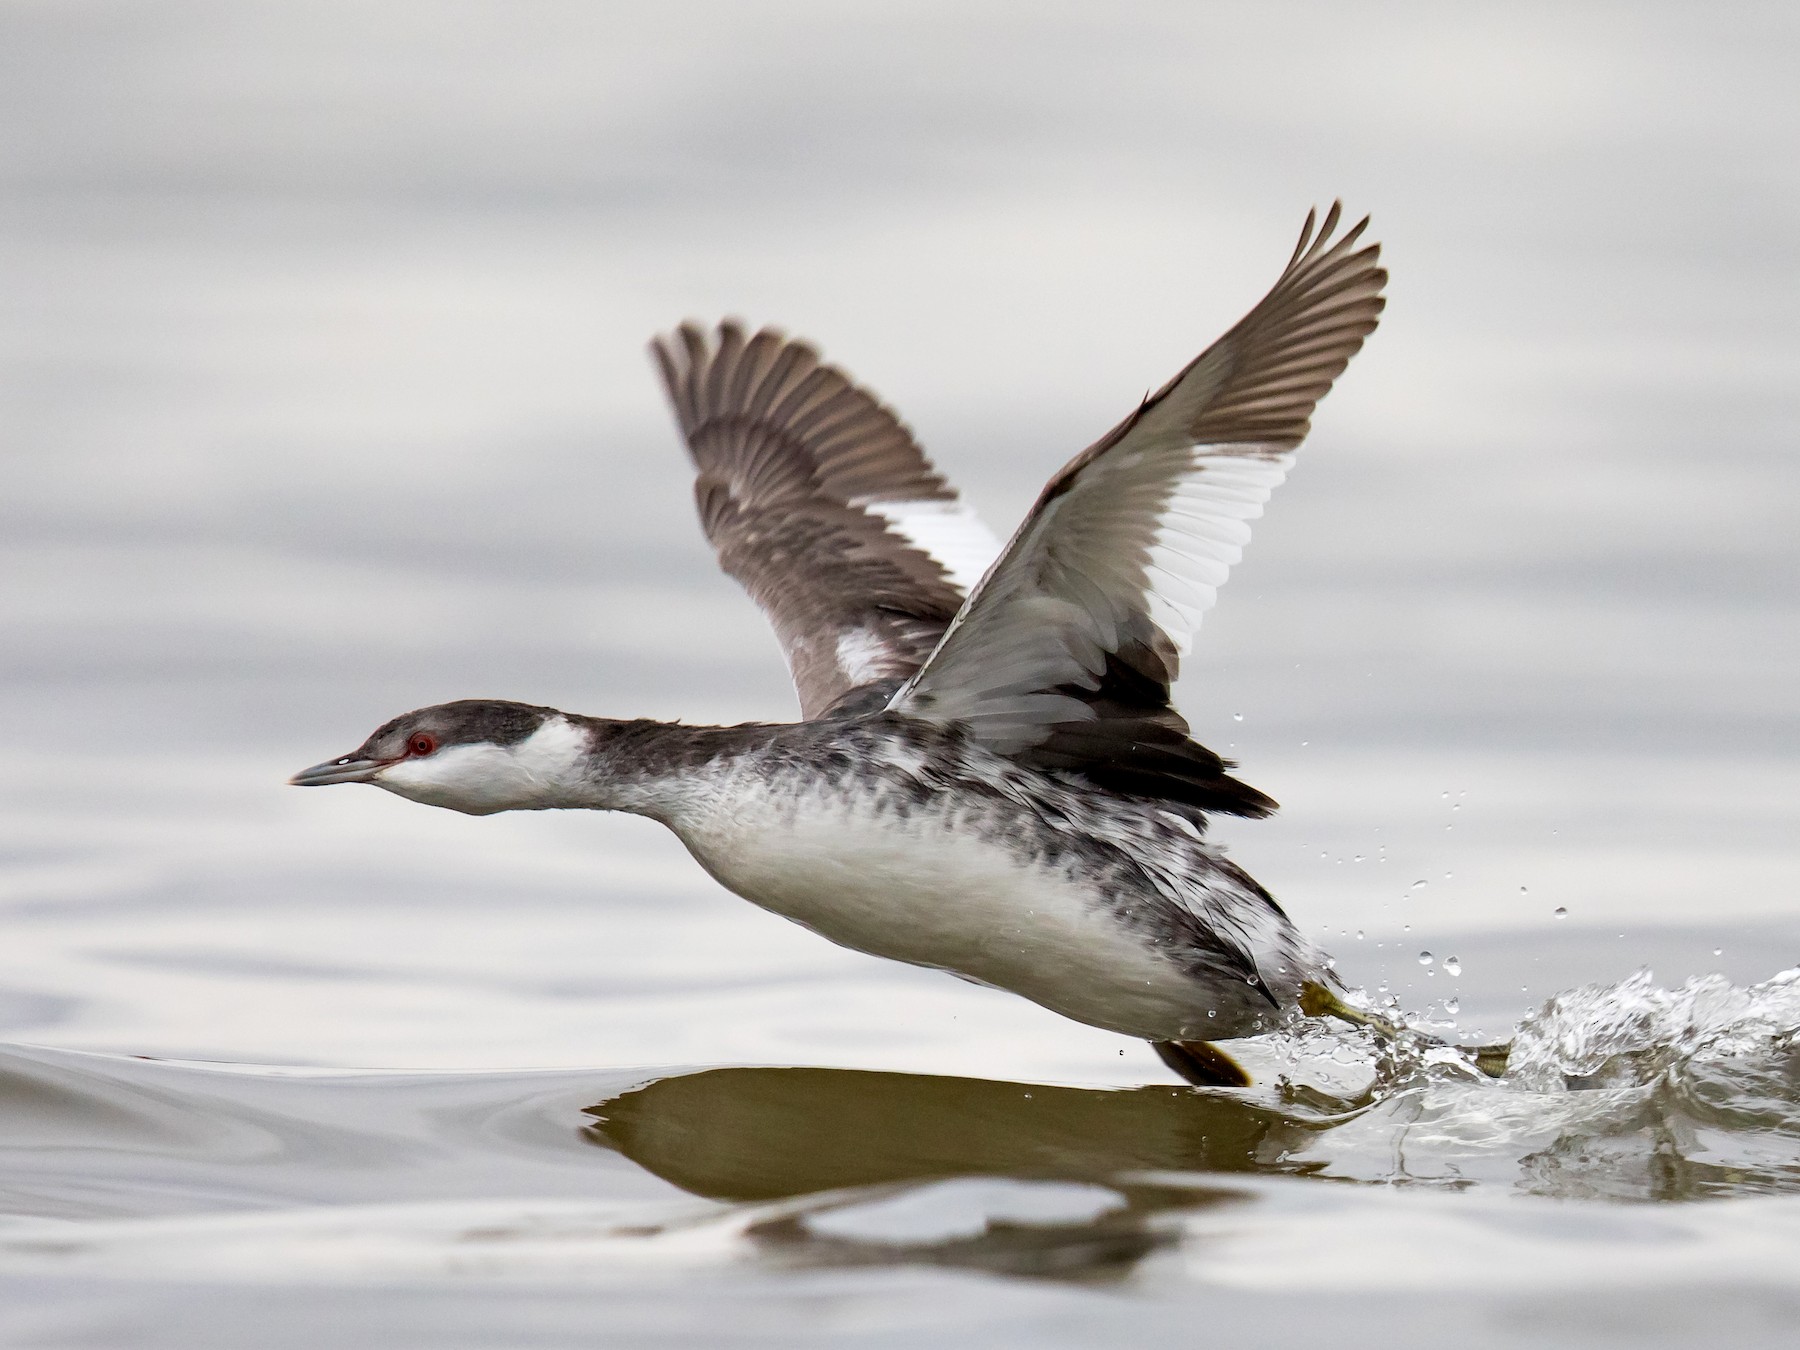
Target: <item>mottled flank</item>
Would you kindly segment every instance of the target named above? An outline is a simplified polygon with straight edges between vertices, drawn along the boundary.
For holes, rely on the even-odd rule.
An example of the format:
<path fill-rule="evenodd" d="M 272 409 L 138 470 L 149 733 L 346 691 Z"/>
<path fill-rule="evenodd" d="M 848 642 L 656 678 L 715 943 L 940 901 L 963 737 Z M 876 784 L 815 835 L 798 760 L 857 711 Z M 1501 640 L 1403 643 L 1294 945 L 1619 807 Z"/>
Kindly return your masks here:
<path fill-rule="evenodd" d="M 885 713 L 840 721 L 713 728 L 595 720 L 591 784 L 599 802 L 653 816 L 674 828 L 701 861 L 741 894 L 846 944 L 1015 989 L 1010 981 L 950 959 L 918 959 L 897 949 L 907 942 L 859 941 L 833 929 L 830 915 L 794 915 L 780 889 L 822 851 L 842 871 L 840 905 L 856 909 L 850 890 L 866 886 L 898 936 L 932 918 L 905 911 L 905 882 L 873 865 L 874 855 L 913 852 L 920 870 L 959 843 L 994 852 L 1015 874 L 1022 916 L 1037 897 L 1039 919 L 1068 904 L 1105 919 L 1159 965 L 1184 977 L 1165 1024 L 1147 1028 L 1107 1019 L 1108 995 L 1096 992 L 1093 1007 L 1036 991 L 1029 995 L 1083 1021 L 1157 1039 L 1239 1035 L 1266 1025 L 1278 1009 L 1294 1005 L 1301 981 L 1325 978 L 1322 957 L 1301 939 L 1272 897 L 1203 836 L 1201 822 L 1150 799 L 1097 791 L 1079 775 L 1040 772 L 996 756 L 963 732 Z M 750 821 L 761 844 L 785 854 L 763 893 L 745 882 L 719 842 Z M 1116 974 L 1098 961 L 1092 970 L 1057 977 L 1073 995 Z M 977 904 L 980 897 L 952 892 L 945 904 Z"/>

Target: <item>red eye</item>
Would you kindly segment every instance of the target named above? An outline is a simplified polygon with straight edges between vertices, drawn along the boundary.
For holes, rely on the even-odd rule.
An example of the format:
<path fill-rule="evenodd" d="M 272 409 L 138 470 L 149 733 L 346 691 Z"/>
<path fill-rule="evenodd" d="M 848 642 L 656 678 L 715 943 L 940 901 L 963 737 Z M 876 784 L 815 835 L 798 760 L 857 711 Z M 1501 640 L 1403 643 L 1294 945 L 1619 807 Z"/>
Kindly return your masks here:
<path fill-rule="evenodd" d="M 425 733 L 417 733 L 412 736 L 408 743 L 408 750 L 410 755 L 416 757 L 430 756 L 438 747 L 438 743 L 434 737 Z"/>

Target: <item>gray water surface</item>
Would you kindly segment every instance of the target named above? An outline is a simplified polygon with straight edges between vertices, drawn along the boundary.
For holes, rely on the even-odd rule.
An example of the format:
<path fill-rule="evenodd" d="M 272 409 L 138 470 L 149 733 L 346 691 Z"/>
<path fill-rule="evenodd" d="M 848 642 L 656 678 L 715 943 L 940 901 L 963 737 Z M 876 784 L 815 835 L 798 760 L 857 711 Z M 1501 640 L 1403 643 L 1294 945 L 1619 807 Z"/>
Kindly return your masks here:
<path fill-rule="evenodd" d="M 1791 7 L 1039 6 L 213 4 L 0 4 L 0 1208 L 0 1338 L 24 1345 L 1098 1345 L 1138 1339 L 1432 1344 L 1785 1343 L 1800 1307 L 1794 1024 L 1777 974 L 1800 964 L 1800 724 L 1796 25 Z M 1279 1038 L 1245 1050 L 1260 1085 L 1238 1101 L 1177 1089 L 1147 1049 L 974 986 L 848 954 L 722 893 L 652 824 L 580 814 L 468 820 L 367 791 L 293 792 L 281 783 L 404 709 L 468 695 L 703 722 L 791 717 L 794 701 L 762 618 L 713 567 L 642 342 L 685 317 L 735 313 L 805 334 L 895 405 L 997 531 L 1009 530 L 1048 474 L 1232 322 L 1277 274 L 1307 208 L 1337 196 L 1373 217 L 1393 277 L 1385 322 L 1336 389 L 1190 659 L 1179 697 L 1196 730 L 1284 809 L 1217 832 L 1360 986 L 1455 1040 L 1537 1035 L 1527 1073 L 1493 1085 L 1346 1038 Z"/>

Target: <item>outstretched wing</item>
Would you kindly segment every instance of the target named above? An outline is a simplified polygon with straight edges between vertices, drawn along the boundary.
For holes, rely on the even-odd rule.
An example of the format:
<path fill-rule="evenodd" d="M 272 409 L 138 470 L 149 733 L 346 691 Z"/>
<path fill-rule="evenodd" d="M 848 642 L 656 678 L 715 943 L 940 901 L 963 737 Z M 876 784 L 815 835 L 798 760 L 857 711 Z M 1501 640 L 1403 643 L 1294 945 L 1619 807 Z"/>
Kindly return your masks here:
<path fill-rule="evenodd" d="M 691 323 L 650 344 L 698 473 L 695 493 L 702 524 L 724 570 L 745 587 L 770 619 L 786 652 L 804 717 L 818 717 L 857 687 L 909 677 L 922 663 L 1000 548 L 997 541 L 930 463 L 896 415 L 808 346 L 767 328 L 746 339 L 742 326 L 727 320 L 710 336 Z"/>
<path fill-rule="evenodd" d="M 1248 524 L 1286 473 L 1316 405 L 1378 322 L 1385 280 L 1376 245 L 1357 247 L 1367 219 L 1333 242 L 1341 211 L 1334 205 L 1316 235 L 1310 214 L 1293 257 L 1272 290 L 1248 315 L 1120 424 L 1057 474 L 927 663 L 892 699 L 892 710 L 935 722 L 957 722 L 995 752 L 1044 768 L 1071 770 L 1127 791 L 1239 814 L 1264 815 L 1275 806 L 1268 798 L 1225 775 L 1226 763 L 1188 738 L 1186 723 L 1170 704 L 1170 684 L 1201 620 L 1249 537 Z"/>

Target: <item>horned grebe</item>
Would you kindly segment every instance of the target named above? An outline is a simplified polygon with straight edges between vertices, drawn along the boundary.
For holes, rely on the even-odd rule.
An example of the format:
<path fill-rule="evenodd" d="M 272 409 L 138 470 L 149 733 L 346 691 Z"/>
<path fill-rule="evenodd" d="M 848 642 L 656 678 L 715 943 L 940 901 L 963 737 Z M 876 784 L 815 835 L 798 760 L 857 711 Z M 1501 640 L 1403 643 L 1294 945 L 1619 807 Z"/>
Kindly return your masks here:
<path fill-rule="evenodd" d="M 844 946 L 1006 988 L 1075 1020 L 1145 1039 L 1190 1082 L 1240 1084 L 1248 1078 L 1212 1041 L 1257 1033 L 1334 983 L 1326 956 L 1303 938 L 1271 896 L 1203 836 L 1210 813 L 1265 817 L 1276 803 L 1228 774 L 1233 765 L 1192 740 L 1169 695 L 1180 659 L 1307 430 L 1313 409 L 1378 322 L 1386 277 L 1360 223 L 1335 239 L 1337 204 L 1317 230 L 1311 214 L 1282 277 L 1245 318 L 1052 479 L 1004 550 L 957 497 L 893 413 L 805 344 L 727 321 L 710 335 L 690 323 L 651 346 L 695 464 L 700 521 L 721 562 L 767 613 L 786 651 L 804 721 L 719 727 L 610 720 L 503 701 L 471 700 L 425 708 L 388 721 L 353 753 L 295 775 L 297 786 L 368 782 L 410 799 L 473 814 L 554 807 L 629 811 L 664 822 L 721 885 Z"/>

